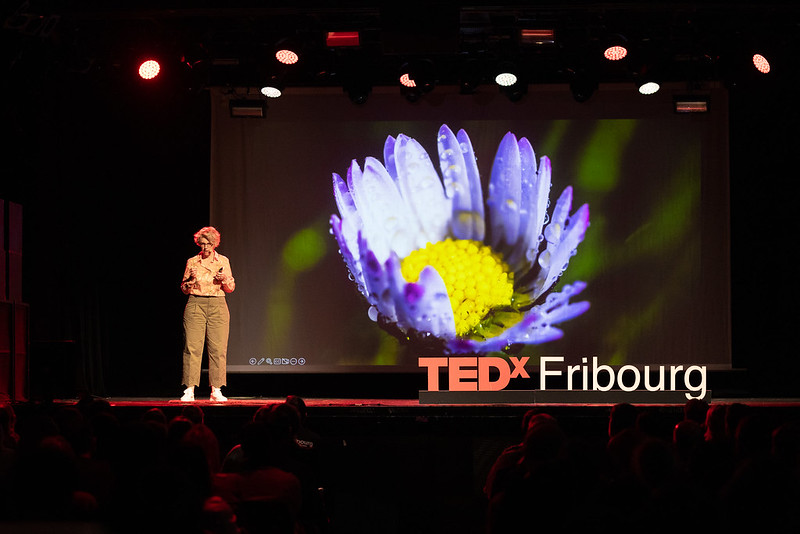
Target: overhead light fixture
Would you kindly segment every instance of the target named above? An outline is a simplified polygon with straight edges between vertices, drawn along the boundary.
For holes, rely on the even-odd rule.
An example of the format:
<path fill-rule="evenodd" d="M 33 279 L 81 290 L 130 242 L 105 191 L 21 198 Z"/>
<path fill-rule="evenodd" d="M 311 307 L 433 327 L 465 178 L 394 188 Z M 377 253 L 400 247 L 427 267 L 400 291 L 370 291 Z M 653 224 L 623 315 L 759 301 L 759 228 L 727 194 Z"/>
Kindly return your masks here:
<path fill-rule="evenodd" d="M 677 96 L 673 96 L 674 108 L 675 113 L 704 113 L 709 111 L 710 101 L 710 97 L 706 95 L 691 95 Z"/>
<path fill-rule="evenodd" d="M 265 101 L 261 100 L 239 99 L 241 100 L 231 100 L 229 104 L 230 116 L 236 118 L 265 118 L 267 106 Z"/>
<path fill-rule="evenodd" d="M 343 31 L 341 32 L 327 32 L 326 39 L 326 45 L 331 48 L 344 47 L 356 47 L 360 45 L 360 39 L 359 32 L 355 31 Z"/>
<path fill-rule="evenodd" d="M 527 83 L 518 82 L 510 86 L 500 88 L 501 92 L 512 102 L 517 102 L 523 98 L 527 94 L 528 88 Z"/>
<path fill-rule="evenodd" d="M 610 61 L 617 61 L 625 58 L 628 54 L 627 48 L 623 46 L 618 45 L 614 45 L 605 49 L 603 54 L 606 59 Z"/>
<path fill-rule="evenodd" d="M 471 94 L 475 93 L 483 78 L 483 68 L 481 62 L 475 58 L 469 58 L 461 67 L 459 77 L 459 90 L 460 94 Z"/>
<path fill-rule="evenodd" d="M 509 61 L 503 61 L 498 66 L 496 70 L 495 81 L 496 84 L 502 87 L 510 87 L 518 83 L 519 79 L 518 70 L 515 64 Z"/>
<path fill-rule="evenodd" d="M 348 83 L 343 86 L 343 90 L 347 93 L 349 99 L 355 104 L 360 105 L 366 102 L 371 92 L 372 88 L 369 83 L 356 80 Z"/>
<path fill-rule="evenodd" d="M 753 64 L 757 71 L 763 74 L 767 74 L 771 71 L 771 67 L 770 63 L 764 55 L 757 53 L 753 55 L 752 60 Z"/>
<path fill-rule="evenodd" d="M 495 82 L 502 87 L 508 87 L 513 85 L 517 83 L 518 77 L 513 72 L 507 71 L 498 74 L 495 78 Z"/>
<path fill-rule="evenodd" d="M 416 87 L 416 83 L 410 76 L 409 72 L 405 72 L 400 75 L 399 80 L 400 84 L 405 87 L 411 88 Z"/>
<path fill-rule="evenodd" d="M 574 72 L 569 84 L 571 92 L 575 101 L 582 103 L 588 101 L 597 89 L 598 89 L 599 85 L 597 78 L 585 72 Z"/>
<path fill-rule="evenodd" d="M 260 90 L 261 94 L 269 98 L 279 98 L 282 94 L 282 90 L 274 85 L 264 85 Z"/>
<path fill-rule="evenodd" d="M 607 61 L 618 61 L 623 59 L 628 56 L 627 38 L 620 34 L 613 34 L 604 39 L 603 56 Z"/>
<path fill-rule="evenodd" d="M 161 66 L 158 60 L 152 58 L 142 61 L 139 65 L 138 70 L 138 74 L 141 79 L 146 80 L 153 80 L 160 74 L 161 70 Z"/>
<path fill-rule="evenodd" d="M 650 95 L 654 94 L 660 90 L 660 81 L 658 77 L 659 68 L 656 64 L 655 68 L 652 63 L 643 64 L 635 76 L 637 83 L 638 92 L 643 95 Z"/>
<path fill-rule="evenodd" d="M 431 92 L 435 86 L 435 68 L 433 62 L 427 59 L 413 61 L 402 65 L 400 71 L 399 80 L 401 93 L 411 102 L 415 102 L 425 94 Z"/>
<path fill-rule="evenodd" d="M 296 37 L 290 36 L 279 39 L 272 47 L 275 59 L 282 65 L 293 65 L 297 63 L 301 60 L 301 51 L 303 43 L 299 41 Z"/>
<path fill-rule="evenodd" d="M 369 71 L 364 63 L 356 60 L 346 66 L 342 72 L 342 86 L 343 90 L 354 104 L 360 105 L 366 102 L 372 90 L 372 80 Z"/>
<path fill-rule="evenodd" d="M 409 77 L 414 83 L 416 87 L 424 93 L 429 93 L 435 88 L 436 80 L 435 66 L 432 60 L 428 59 L 419 59 L 413 61 L 408 64 L 408 71 Z"/>
<path fill-rule="evenodd" d="M 277 50 L 275 54 L 275 58 L 281 63 L 285 65 L 293 65 L 299 61 L 299 57 L 298 53 L 294 51 L 287 48 L 282 48 Z"/>
<path fill-rule="evenodd" d="M 650 95 L 654 94 L 660 90 L 660 84 L 654 81 L 647 81 L 640 84 L 638 88 L 638 92 L 643 95 Z"/>
<path fill-rule="evenodd" d="M 260 89 L 261 94 L 269 98 L 278 98 L 282 95 L 285 88 L 284 84 L 280 81 L 278 77 L 273 75 L 269 77 L 269 78 Z"/>

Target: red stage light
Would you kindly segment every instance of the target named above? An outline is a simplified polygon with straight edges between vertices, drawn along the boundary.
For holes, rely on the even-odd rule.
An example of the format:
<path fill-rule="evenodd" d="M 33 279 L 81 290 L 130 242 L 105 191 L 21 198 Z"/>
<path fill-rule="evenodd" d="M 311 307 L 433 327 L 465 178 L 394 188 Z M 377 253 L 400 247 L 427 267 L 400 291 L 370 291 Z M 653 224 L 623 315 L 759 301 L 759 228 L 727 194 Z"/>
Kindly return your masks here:
<path fill-rule="evenodd" d="M 277 51 L 275 57 L 279 62 L 287 65 L 291 65 L 296 63 L 300 60 L 298 54 L 290 50 L 286 49 L 281 50 Z"/>
<path fill-rule="evenodd" d="M 161 68 L 159 62 L 153 59 L 149 59 L 141 63 L 138 70 L 138 73 L 141 78 L 145 80 L 151 80 L 155 78 L 159 75 Z"/>
<path fill-rule="evenodd" d="M 755 54 L 753 57 L 753 63 L 756 69 L 760 72 L 765 74 L 769 73 L 771 69 L 769 61 L 761 54 Z"/>
<path fill-rule="evenodd" d="M 609 60 L 614 61 L 620 60 L 627 56 L 627 49 L 622 46 L 616 45 L 607 48 L 604 52 L 604 57 Z"/>
<path fill-rule="evenodd" d="M 410 78 L 409 74 L 405 73 L 400 76 L 400 82 L 403 86 L 408 87 L 416 87 L 416 84 L 414 80 Z"/>

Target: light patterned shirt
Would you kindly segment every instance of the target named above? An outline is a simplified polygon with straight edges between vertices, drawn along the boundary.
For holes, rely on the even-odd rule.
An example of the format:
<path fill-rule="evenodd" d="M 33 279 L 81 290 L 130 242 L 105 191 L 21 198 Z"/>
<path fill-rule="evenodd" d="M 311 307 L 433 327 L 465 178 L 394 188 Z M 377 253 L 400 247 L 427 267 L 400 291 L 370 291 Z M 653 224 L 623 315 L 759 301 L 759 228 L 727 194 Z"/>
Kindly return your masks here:
<path fill-rule="evenodd" d="M 235 280 L 232 274 L 228 258 L 214 251 L 209 258 L 203 259 L 199 254 L 188 259 L 186 265 L 181 288 L 184 294 L 203 296 L 222 296 L 235 290 Z M 219 273 L 226 275 L 225 279 L 221 282 L 214 277 Z M 197 272 L 194 280 L 186 281 L 190 278 L 192 267 Z"/>

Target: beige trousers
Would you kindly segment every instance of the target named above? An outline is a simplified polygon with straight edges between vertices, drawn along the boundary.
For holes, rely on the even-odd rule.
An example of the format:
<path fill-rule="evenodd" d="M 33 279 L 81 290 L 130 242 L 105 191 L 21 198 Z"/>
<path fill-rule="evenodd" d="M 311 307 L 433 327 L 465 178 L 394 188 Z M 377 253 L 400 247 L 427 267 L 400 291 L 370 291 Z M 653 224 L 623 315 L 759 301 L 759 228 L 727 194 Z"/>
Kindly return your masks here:
<path fill-rule="evenodd" d="M 226 361 L 230 316 L 225 297 L 207 297 L 190 295 L 184 311 L 183 323 L 184 327 L 183 376 L 183 384 L 187 386 L 199 386 L 204 345 L 207 348 L 209 363 L 209 382 L 212 387 L 221 387 L 226 385 Z"/>

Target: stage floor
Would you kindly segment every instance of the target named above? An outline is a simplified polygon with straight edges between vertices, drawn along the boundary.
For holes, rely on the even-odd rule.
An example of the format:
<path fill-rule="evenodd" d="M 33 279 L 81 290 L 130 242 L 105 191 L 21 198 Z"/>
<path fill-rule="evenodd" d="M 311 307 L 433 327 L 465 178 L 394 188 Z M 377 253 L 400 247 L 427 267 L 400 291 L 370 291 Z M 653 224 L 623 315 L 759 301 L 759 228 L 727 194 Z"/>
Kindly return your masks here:
<path fill-rule="evenodd" d="M 339 398 L 309 398 L 302 398 L 308 408 L 324 408 L 328 407 L 343 408 L 369 407 L 374 408 L 418 408 L 422 409 L 440 407 L 516 407 L 549 406 L 554 407 L 611 406 L 617 402 L 575 402 L 541 403 L 532 404 L 526 403 L 457 403 L 425 404 L 416 399 Z M 172 407 L 193 404 L 201 406 L 228 407 L 254 407 L 285 401 L 284 397 L 228 397 L 228 401 L 223 403 L 215 402 L 199 397 L 193 403 L 185 403 L 176 398 L 152 397 L 110 397 L 104 399 L 114 406 L 125 406 Z M 743 403 L 751 406 L 800 407 L 800 398 L 715 398 L 709 404 L 722 404 Z M 645 403 L 651 406 L 683 406 L 683 402 Z M 75 403 L 78 399 L 57 399 L 55 403 Z"/>

